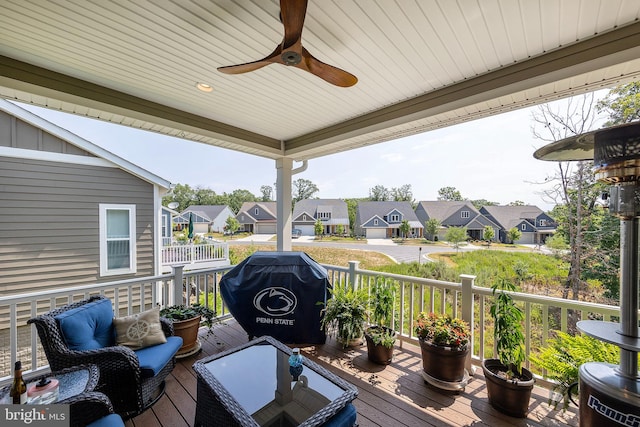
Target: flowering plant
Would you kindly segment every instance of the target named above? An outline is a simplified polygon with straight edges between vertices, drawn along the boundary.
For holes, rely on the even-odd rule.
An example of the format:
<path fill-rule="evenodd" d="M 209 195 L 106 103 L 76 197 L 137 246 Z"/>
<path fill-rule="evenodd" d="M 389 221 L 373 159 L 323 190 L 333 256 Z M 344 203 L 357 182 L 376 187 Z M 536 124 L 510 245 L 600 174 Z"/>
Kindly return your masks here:
<path fill-rule="evenodd" d="M 453 318 L 447 314 L 429 313 L 421 312 L 415 322 L 415 332 L 419 339 L 430 342 L 434 345 L 456 347 L 461 347 L 466 345 L 469 341 L 470 331 L 468 323 L 461 319 L 457 318 Z"/>

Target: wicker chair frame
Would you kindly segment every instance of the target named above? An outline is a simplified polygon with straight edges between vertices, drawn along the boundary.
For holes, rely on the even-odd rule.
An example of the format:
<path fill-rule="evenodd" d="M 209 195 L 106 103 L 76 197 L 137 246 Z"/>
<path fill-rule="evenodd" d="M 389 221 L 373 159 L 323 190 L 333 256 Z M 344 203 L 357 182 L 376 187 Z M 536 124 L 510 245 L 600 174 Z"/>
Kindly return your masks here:
<path fill-rule="evenodd" d="M 164 394 L 164 381 L 175 366 L 175 356 L 157 375 L 147 378 L 142 377 L 138 359 L 134 351 L 124 346 L 113 346 L 94 350 L 78 351 L 69 349 L 65 341 L 61 330 L 54 316 L 96 300 L 107 299 L 103 296 L 95 296 L 50 311 L 42 315 L 30 319 L 27 323 L 36 325 L 40 340 L 52 371 L 57 371 L 79 365 L 95 364 L 99 367 L 100 377 L 96 391 L 106 394 L 113 406 L 115 412 L 125 419 L 136 416 L 154 404 Z M 173 325 L 169 320 L 161 318 L 162 329 L 166 336 L 173 336 Z"/>

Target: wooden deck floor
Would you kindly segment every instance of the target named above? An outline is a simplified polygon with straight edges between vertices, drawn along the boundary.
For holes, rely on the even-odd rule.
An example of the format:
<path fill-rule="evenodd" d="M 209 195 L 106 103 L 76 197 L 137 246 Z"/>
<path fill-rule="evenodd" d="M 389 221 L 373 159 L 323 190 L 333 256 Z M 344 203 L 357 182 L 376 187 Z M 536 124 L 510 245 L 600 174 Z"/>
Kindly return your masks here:
<path fill-rule="evenodd" d="M 387 366 L 375 365 L 367 360 L 366 345 L 360 348 L 344 350 L 332 339 L 328 339 L 325 345 L 302 348 L 303 354 L 359 388 L 359 395 L 354 403 L 358 412 L 358 423 L 360 427 L 380 426 L 388 427 L 413 426 L 484 426 L 492 427 L 511 426 L 578 426 L 577 410 L 573 407 L 565 413 L 551 410 L 546 402 L 548 391 L 536 385 L 530 404 L 530 413 L 527 419 L 517 419 L 502 414 L 491 407 L 487 400 L 485 383 L 481 370 L 473 377 L 463 392 L 455 394 L 439 391 L 425 384 L 420 374 L 422 364 L 419 347 L 404 343 L 401 349 L 396 345 L 393 363 Z M 140 415 L 126 422 L 127 427 L 146 427 L 159 426 L 176 427 L 193 425 L 195 415 L 196 379 L 192 366 L 197 359 L 211 355 L 247 342 L 247 334 L 234 320 L 215 327 L 215 336 L 203 341 L 202 353 L 181 360 L 167 380 L 166 393 L 154 406 Z"/>

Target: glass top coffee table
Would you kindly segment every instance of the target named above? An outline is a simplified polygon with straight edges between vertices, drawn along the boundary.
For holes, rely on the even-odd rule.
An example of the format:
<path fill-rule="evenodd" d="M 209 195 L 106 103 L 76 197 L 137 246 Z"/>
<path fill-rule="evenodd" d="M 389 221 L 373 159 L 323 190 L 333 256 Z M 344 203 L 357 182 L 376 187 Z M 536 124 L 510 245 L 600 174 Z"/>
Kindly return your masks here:
<path fill-rule="evenodd" d="M 278 427 L 301 426 L 308 427 L 322 425 L 347 406 L 357 395 L 357 388 L 304 357 L 302 370 L 296 382 L 291 372 L 288 359 L 292 353 L 290 348 L 271 337 L 261 337 L 244 345 L 198 361 L 193 366 L 197 376 L 197 397 L 195 426 L 245 426 Z"/>

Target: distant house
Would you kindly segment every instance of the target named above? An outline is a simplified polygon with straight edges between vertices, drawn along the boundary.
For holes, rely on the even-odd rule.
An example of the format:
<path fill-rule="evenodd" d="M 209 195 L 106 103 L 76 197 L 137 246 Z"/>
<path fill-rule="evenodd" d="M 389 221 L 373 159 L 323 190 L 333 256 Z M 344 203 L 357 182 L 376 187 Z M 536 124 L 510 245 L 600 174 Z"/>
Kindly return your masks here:
<path fill-rule="evenodd" d="M 235 217 L 233 211 L 226 205 L 191 205 L 184 210 L 179 216 L 174 219 L 174 224 L 188 225 L 190 214 L 193 214 L 194 233 L 202 233 L 216 232 L 223 233 L 228 217 Z"/>
<path fill-rule="evenodd" d="M 193 230 L 194 234 L 204 234 L 209 232 L 210 218 L 201 212 L 193 211 L 186 211 L 186 210 L 173 218 L 173 222 L 177 230 L 182 230 L 188 227 L 189 222 L 193 222 Z"/>
<path fill-rule="evenodd" d="M 258 234 L 276 234 L 277 210 L 276 202 L 244 202 L 235 218 L 240 222 L 240 231 L 243 231 Z"/>
<path fill-rule="evenodd" d="M 323 234 L 337 234 L 340 226 L 342 229 L 342 233 L 348 234 L 350 229 L 349 224 L 349 218 L 347 205 L 345 201 L 340 199 L 305 199 L 295 203 L 293 213 L 292 228 L 301 230 L 302 235 L 306 235 L 311 236 L 315 235 L 315 221 L 320 220 L 323 225 Z"/>
<path fill-rule="evenodd" d="M 416 208 L 415 213 L 421 224 L 425 225 L 427 221 L 434 218 L 438 220 L 441 226 L 438 232 L 438 239 L 443 240 L 446 234 L 447 229 L 453 227 L 466 227 L 469 238 L 476 240 L 483 240 L 484 230 L 486 226 L 491 226 L 494 230 L 495 240 L 501 227 L 483 215 L 468 201 L 448 201 L 438 200 L 436 201 L 420 201 Z"/>
<path fill-rule="evenodd" d="M 480 211 L 488 218 L 500 225 L 499 240 L 504 243 L 533 244 L 543 244 L 547 238 L 554 234 L 556 230 L 557 224 L 553 219 L 539 208 L 531 205 L 525 205 L 521 206 L 484 206 Z M 507 234 L 508 230 L 515 227 L 522 233 L 520 239 L 514 242 L 508 241 Z"/>
<path fill-rule="evenodd" d="M 410 227 L 410 236 L 417 237 L 422 237 L 424 227 L 417 218 L 410 202 L 381 201 L 365 201 L 358 203 L 356 213 L 355 233 L 368 239 L 402 237 L 399 228 L 403 221 L 408 220 Z"/>
<path fill-rule="evenodd" d="M 5 100 L 0 101 L 0 217 L 0 295 L 103 282 L 160 274 L 162 242 L 161 199 L 170 187 L 171 183 L 56 125 Z"/>
<path fill-rule="evenodd" d="M 180 213 L 168 207 L 164 206 L 163 205 L 161 215 L 161 234 L 163 245 L 169 245 L 172 243 L 173 235 L 173 218 Z"/>

